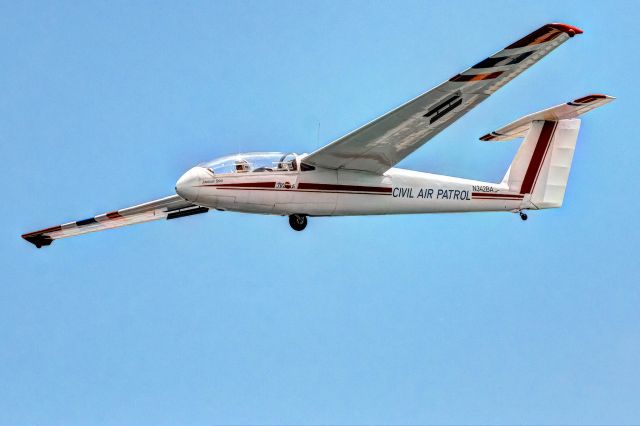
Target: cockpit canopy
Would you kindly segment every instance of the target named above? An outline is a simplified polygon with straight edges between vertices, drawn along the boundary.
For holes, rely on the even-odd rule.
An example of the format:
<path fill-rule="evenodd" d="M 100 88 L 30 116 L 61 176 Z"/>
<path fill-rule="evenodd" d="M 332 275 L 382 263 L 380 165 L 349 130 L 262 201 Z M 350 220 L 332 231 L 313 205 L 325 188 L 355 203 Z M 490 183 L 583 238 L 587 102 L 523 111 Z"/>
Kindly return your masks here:
<path fill-rule="evenodd" d="M 221 157 L 198 165 L 204 167 L 216 174 L 242 173 L 253 172 L 297 171 L 297 164 L 296 160 L 297 154 L 293 153 L 273 152 L 255 152 L 251 153 L 243 153 Z"/>

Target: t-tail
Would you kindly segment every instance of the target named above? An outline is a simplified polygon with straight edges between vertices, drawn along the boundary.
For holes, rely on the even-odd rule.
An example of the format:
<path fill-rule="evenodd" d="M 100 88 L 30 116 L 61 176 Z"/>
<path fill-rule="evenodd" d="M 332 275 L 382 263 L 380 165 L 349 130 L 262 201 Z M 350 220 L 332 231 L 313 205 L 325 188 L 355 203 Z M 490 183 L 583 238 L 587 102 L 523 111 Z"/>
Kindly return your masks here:
<path fill-rule="evenodd" d="M 524 136 L 524 141 L 517 152 L 502 182 L 509 187 L 509 192 L 524 196 L 523 208 L 537 209 L 562 207 L 563 201 L 581 121 L 578 117 L 582 114 L 610 102 L 616 98 L 607 95 L 593 94 L 547 109 L 523 117 L 503 127 L 480 138 L 484 141 L 507 141 Z"/>

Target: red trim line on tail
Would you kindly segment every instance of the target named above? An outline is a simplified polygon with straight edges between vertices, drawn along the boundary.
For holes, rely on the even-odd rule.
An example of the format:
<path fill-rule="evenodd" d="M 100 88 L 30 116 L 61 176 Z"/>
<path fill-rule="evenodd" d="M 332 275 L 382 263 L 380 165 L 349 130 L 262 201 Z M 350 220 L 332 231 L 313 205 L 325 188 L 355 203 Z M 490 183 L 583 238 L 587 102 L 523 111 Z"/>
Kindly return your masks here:
<path fill-rule="evenodd" d="M 522 194 L 531 193 L 533 190 L 550 144 L 550 143 L 558 123 L 554 121 L 545 121 L 540 134 L 523 180 L 520 192 Z"/>

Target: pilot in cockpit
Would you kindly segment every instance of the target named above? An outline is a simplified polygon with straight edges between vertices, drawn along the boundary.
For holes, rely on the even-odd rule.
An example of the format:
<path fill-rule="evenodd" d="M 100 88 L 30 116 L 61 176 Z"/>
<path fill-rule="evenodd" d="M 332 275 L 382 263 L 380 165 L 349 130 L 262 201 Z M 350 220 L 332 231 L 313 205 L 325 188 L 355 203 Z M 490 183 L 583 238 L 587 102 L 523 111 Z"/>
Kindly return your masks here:
<path fill-rule="evenodd" d="M 282 171 L 293 171 L 297 170 L 295 156 L 291 161 L 290 156 L 291 155 L 287 155 L 283 157 L 282 157 L 278 163 L 277 164 L 277 170 Z"/>
<path fill-rule="evenodd" d="M 245 173 L 250 171 L 250 167 L 247 161 L 245 160 L 236 160 L 235 163 L 235 169 L 236 173 Z"/>

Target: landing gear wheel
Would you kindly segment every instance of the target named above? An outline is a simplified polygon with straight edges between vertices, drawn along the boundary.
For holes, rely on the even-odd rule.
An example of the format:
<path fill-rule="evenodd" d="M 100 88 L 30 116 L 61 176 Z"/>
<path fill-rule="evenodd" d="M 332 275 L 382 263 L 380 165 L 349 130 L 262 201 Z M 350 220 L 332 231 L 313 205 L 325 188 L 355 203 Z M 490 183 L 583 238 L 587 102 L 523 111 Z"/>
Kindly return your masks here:
<path fill-rule="evenodd" d="M 289 223 L 292 229 L 296 231 L 301 231 L 305 229 L 307 225 L 307 217 L 304 215 L 298 214 L 294 214 L 289 216 Z"/>
<path fill-rule="evenodd" d="M 527 214 L 522 212 L 519 212 L 520 216 L 520 218 L 524 221 L 526 221 L 528 218 Z"/>

